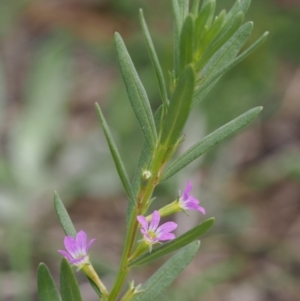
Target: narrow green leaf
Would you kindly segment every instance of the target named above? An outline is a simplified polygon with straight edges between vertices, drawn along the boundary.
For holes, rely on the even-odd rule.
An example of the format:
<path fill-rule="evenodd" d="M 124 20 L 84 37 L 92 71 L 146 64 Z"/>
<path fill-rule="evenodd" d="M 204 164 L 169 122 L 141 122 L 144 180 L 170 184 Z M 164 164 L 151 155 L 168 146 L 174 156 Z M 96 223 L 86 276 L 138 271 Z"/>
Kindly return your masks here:
<path fill-rule="evenodd" d="M 225 42 L 229 40 L 242 24 L 244 17 L 243 13 L 241 12 L 237 14 L 232 18 L 233 19 L 228 20 L 219 33 L 209 46 L 208 46 L 200 60 L 197 66 L 200 70 L 205 65 L 218 49 L 220 49 Z"/>
<path fill-rule="evenodd" d="M 82 301 L 82 300 L 78 284 L 73 271 L 68 261 L 64 258 L 63 258 L 61 263 L 60 270 L 60 291 L 62 299 L 62 301 Z"/>
<path fill-rule="evenodd" d="M 246 260 L 242 254 L 237 256 L 233 256 L 228 259 L 221 260 L 220 262 L 213 265 L 197 274 L 191 279 L 167 292 L 160 297 L 158 301 L 194 301 L 207 300 L 206 296 L 207 296 L 212 289 L 231 280 L 239 278 L 245 269 L 247 265 L 247 258 Z M 188 296 L 188 299 L 185 297 Z"/>
<path fill-rule="evenodd" d="M 180 38 L 180 54 L 179 71 L 179 75 L 183 71 L 188 64 L 192 63 L 193 59 L 194 47 L 194 21 L 192 15 L 189 15 L 185 20 L 182 30 Z"/>
<path fill-rule="evenodd" d="M 96 109 L 103 129 L 108 145 L 114 161 L 117 170 L 122 183 L 126 193 L 128 197 L 131 202 L 134 202 L 134 200 L 132 188 L 123 163 L 120 156 L 108 126 L 102 113 L 100 106 L 96 103 Z"/>
<path fill-rule="evenodd" d="M 48 268 L 44 263 L 40 263 L 38 270 L 37 280 L 38 282 L 38 297 L 39 301 L 60 301 L 60 298 L 55 285 L 54 281 Z"/>
<path fill-rule="evenodd" d="M 146 42 L 150 57 L 155 71 L 159 86 L 160 92 L 164 105 L 167 107 L 169 103 L 167 93 L 166 85 L 161 66 L 157 55 L 152 41 L 151 36 L 144 18 L 143 11 L 144 10 L 140 9 L 140 20 L 142 28 Z"/>
<path fill-rule="evenodd" d="M 206 22 L 205 26 L 210 27 L 214 18 L 215 11 L 216 7 L 216 0 L 204 0 L 202 4 L 202 5 L 200 12 L 201 15 L 203 9 L 204 10 L 207 5 L 212 5 L 212 10 L 209 10 L 208 14 L 209 15 L 205 16 Z"/>
<path fill-rule="evenodd" d="M 143 291 L 143 293 L 139 294 L 134 297 L 132 301 L 147 301 L 158 300 L 157 297 L 168 287 L 172 284 L 172 283 L 184 269 L 192 260 L 196 254 L 200 245 L 200 242 L 196 241 L 185 247 L 172 257 L 149 278 L 141 288 Z"/>
<path fill-rule="evenodd" d="M 195 21 L 195 42 L 196 60 L 198 60 L 201 56 L 201 52 L 197 50 L 200 49 L 202 41 L 202 36 L 203 38 L 205 31 L 205 27 L 208 31 L 210 25 L 209 24 L 212 20 L 211 16 L 213 16 L 215 10 L 216 4 L 214 0 L 211 0 L 206 3 L 203 3 L 201 10 L 198 16 Z"/>
<path fill-rule="evenodd" d="M 137 73 L 133 63 L 124 43 L 120 35 L 117 32 L 115 35 L 115 42 L 117 54 L 117 58 L 123 79 L 131 105 L 143 131 L 145 139 L 151 148 L 155 145 L 157 137 L 154 121 L 148 97 L 141 81 Z"/>
<path fill-rule="evenodd" d="M 134 199 L 136 199 L 140 185 L 141 174 L 143 169 L 147 169 L 149 167 L 150 161 L 152 157 L 152 151 L 148 146 L 146 143 L 144 143 L 136 169 L 132 183 Z M 163 114 L 163 106 L 161 105 L 158 109 L 155 114 L 155 123 L 157 130 L 157 132 L 160 132 L 161 121 Z"/>
<path fill-rule="evenodd" d="M 203 37 L 199 48 L 197 49 L 198 53 L 198 55 L 204 53 L 207 48 L 209 47 L 212 42 L 216 37 L 221 30 L 224 23 L 225 17 L 225 10 L 223 10 L 215 20 L 215 21 L 211 27 L 206 33 Z M 200 62 L 202 62 L 203 58 L 201 55 Z M 198 67 L 199 63 L 197 63 L 197 68 L 201 69 L 200 68 L 202 67 Z"/>
<path fill-rule="evenodd" d="M 182 17 L 182 22 L 184 22 L 184 20 L 187 16 L 189 12 L 189 0 L 178 0 L 179 5 Z"/>
<path fill-rule="evenodd" d="M 172 0 L 172 7 L 174 23 L 173 27 L 174 27 L 173 31 L 174 37 L 174 68 L 175 78 L 177 78 L 179 69 L 179 56 L 180 54 L 179 49 L 179 45 L 181 29 L 182 25 L 181 23 L 180 10 L 178 2 L 178 0 Z"/>
<path fill-rule="evenodd" d="M 185 19 L 188 14 L 189 2 L 189 0 L 172 0 L 172 6 L 174 22 L 174 31 L 173 29 L 174 37 L 174 67 L 175 79 L 177 79 L 179 70 L 179 66 L 180 48 L 179 46 L 180 42 L 180 37 L 183 24 Z"/>
<path fill-rule="evenodd" d="M 170 146 L 174 145 L 176 141 L 179 137 L 188 117 L 190 110 L 191 104 L 193 97 L 195 82 L 195 74 L 193 69 L 191 66 L 187 66 L 183 73 L 180 77 L 172 98 L 165 120 L 162 131 L 161 143 L 166 146 Z"/>
<path fill-rule="evenodd" d="M 189 10 L 189 0 L 177 0 L 179 5 L 180 17 L 180 21 L 182 26 L 184 22 L 186 17 L 187 17 Z"/>
<path fill-rule="evenodd" d="M 148 145 L 144 143 L 139 159 L 134 176 L 132 183 L 133 190 L 134 200 L 136 200 L 139 192 L 141 175 L 143 169 L 147 169 L 150 163 L 150 161 L 152 157 L 152 152 Z M 164 112 L 164 108 L 162 104 L 156 112 L 154 117 L 157 130 L 158 134 L 160 132 L 161 120 Z M 127 214 L 126 221 L 128 222 L 132 211 L 134 207 L 134 203 L 130 202 L 127 209 Z"/>
<path fill-rule="evenodd" d="M 214 77 L 214 75 L 219 74 L 219 70 L 226 65 L 235 58 L 238 53 L 242 47 L 245 43 L 251 33 L 253 26 L 253 22 L 249 22 L 241 26 L 233 36 L 216 52 L 205 67 L 201 74 L 201 77 L 198 86 L 200 87 L 195 93 L 194 98 L 193 107 L 197 105 L 208 92 L 212 87 L 213 85 L 218 79 Z M 206 85 L 204 84 L 209 81 L 211 85 Z M 211 81 L 212 76 L 215 78 L 214 81 Z M 205 85 L 205 89 L 202 87 Z"/>
<path fill-rule="evenodd" d="M 251 0 L 237 0 L 228 13 L 226 17 L 226 20 L 230 20 L 235 15 L 239 12 L 243 12 L 243 14 L 247 14 L 246 13 L 251 3 Z"/>
<path fill-rule="evenodd" d="M 210 230 L 214 223 L 215 219 L 213 218 L 209 218 L 197 226 L 192 229 L 188 231 L 184 234 L 169 242 L 159 247 L 151 252 L 141 256 L 136 259 L 129 264 L 129 266 L 138 266 L 142 265 L 147 264 L 159 258 L 177 250 L 183 247 L 188 245 Z"/>
<path fill-rule="evenodd" d="M 200 0 L 193 0 L 192 9 L 191 7 L 191 12 L 194 16 L 195 17 L 199 16 L 198 15 L 200 3 Z"/>
<path fill-rule="evenodd" d="M 190 148 L 185 152 L 168 167 L 163 174 L 160 181 L 164 181 L 172 176 L 196 159 L 216 145 L 230 136 L 234 134 L 242 128 L 249 124 L 252 120 L 256 118 L 261 111 L 263 107 L 258 107 L 250 110 L 224 125 L 205 137 L 204 139 Z"/>
<path fill-rule="evenodd" d="M 66 209 L 57 192 L 55 192 L 54 197 L 54 204 L 55 210 L 61 225 L 66 235 L 75 237 L 77 233 L 73 224 Z"/>
<path fill-rule="evenodd" d="M 252 44 L 244 51 L 239 55 L 232 61 L 227 65 L 225 66 L 223 70 L 219 70 L 225 72 L 243 60 L 255 50 L 265 41 L 269 34 L 269 32 L 266 32 Z M 226 71 L 223 71 L 224 70 Z"/>
<path fill-rule="evenodd" d="M 144 143 L 138 162 L 134 176 L 132 183 L 134 198 L 135 200 L 137 196 L 139 191 L 141 178 L 143 169 L 147 169 L 149 165 L 152 155 L 152 151 L 146 143 Z"/>
<path fill-rule="evenodd" d="M 93 280 L 88 277 L 87 278 L 91 286 L 99 297 L 101 298 L 103 294 L 102 293 L 98 287 L 94 282 Z"/>
<path fill-rule="evenodd" d="M 219 70 L 212 75 L 205 77 L 201 82 L 200 88 L 196 91 L 194 97 L 194 101 L 192 105 L 193 108 L 200 102 L 213 86 L 214 86 L 221 76 L 233 67 L 243 60 L 261 45 L 266 39 L 269 33 L 265 31 L 265 33 L 243 52 L 234 59 L 232 60 L 228 63 L 223 66 L 221 66 Z"/>

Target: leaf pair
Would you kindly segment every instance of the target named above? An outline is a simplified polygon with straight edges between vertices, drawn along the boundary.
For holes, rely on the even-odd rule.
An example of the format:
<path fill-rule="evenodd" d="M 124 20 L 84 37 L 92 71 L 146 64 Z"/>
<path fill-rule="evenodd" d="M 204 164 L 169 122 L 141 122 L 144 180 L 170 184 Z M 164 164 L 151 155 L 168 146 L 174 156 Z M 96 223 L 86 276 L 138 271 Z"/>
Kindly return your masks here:
<path fill-rule="evenodd" d="M 82 301 L 82 300 L 78 284 L 73 271 L 68 261 L 64 258 L 61 263 L 60 270 L 60 288 L 61 300 L 58 293 L 52 276 L 48 268 L 45 264 L 41 263 L 38 268 L 38 295 L 39 301 Z"/>

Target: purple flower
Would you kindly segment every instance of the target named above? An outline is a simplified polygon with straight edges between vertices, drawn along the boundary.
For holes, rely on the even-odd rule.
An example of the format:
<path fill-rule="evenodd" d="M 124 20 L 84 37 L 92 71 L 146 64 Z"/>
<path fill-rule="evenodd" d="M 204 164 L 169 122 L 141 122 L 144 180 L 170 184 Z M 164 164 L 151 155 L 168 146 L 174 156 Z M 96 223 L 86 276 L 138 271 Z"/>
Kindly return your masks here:
<path fill-rule="evenodd" d="M 96 239 L 91 239 L 87 244 L 87 236 L 85 232 L 81 230 L 76 234 L 76 238 L 75 238 L 71 236 L 66 236 L 64 240 L 64 244 L 67 251 L 63 250 L 58 250 L 58 252 L 62 255 L 72 264 L 77 266 L 81 266 L 85 264 L 89 263 L 88 252 L 90 247 L 95 240 Z"/>
<path fill-rule="evenodd" d="M 199 206 L 199 200 L 198 200 L 193 196 L 190 193 L 192 189 L 192 185 L 188 180 L 185 188 L 180 198 L 179 199 L 179 206 L 183 211 L 188 210 L 197 210 L 204 214 L 205 214 L 205 210 L 203 207 Z"/>
<path fill-rule="evenodd" d="M 144 237 L 144 241 L 151 246 L 152 245 L 161 241 L 173 240 L 175 238 L 175 234 L 171 233 L 169 233 L 177 228 L 177 224 L 174 222 L 167 222 L 158 227 L 160 220 L 160 214 L 158 211 L 154 211 L 149 225 L 147 220 L 144 216 L 138 215 L 137 218 L 138 222 L 142 225 L 141 230 L 140 230 Z"/>

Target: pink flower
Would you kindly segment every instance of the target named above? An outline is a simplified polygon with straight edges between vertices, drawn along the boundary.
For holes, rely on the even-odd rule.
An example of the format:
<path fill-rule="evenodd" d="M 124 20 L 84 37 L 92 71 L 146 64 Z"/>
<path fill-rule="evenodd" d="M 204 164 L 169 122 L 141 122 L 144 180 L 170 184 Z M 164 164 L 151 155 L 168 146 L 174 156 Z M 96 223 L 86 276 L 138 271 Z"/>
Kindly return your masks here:
<path fill-rule="evenodd" d="M 140 231 L 143 235 L 144 240 L 148 245 L 152 245 L 161 241 L 173 240 L 175 238 L 175 234 L 171 233 L 169 233 L 177 228 L 177 224 L 174 222 L 167 222 L 158 227 L 160 220 L 160 214 L 158 211 L 154 211 L 151 218 L 150 224 L 149 225 L 147 219 L 143 216 L 137 216 L 137 220 L 141 225 L 142 226 Z"/>
<path fill-rule="evenodd" d="M 76 238 L 75 238 L 71 236 L 66 236 L 64 240 L 64 244 L 67 251 L 63 250 L 58 250 L 58 252 L 62 255 L 72 264 L 77 266 L 81 266 L 85 264 L 88 264 L 89 262 L 88 252 L 90 247 L 95 240 L 96 239 L 91 239 L 87 244 L 87 236 L 85 232 L 81 230 L 76 234 Z"/>
<path fill-rule="evenodd" d="M 199 206 L 199 200 L 198 200 L 193 196 L 190 193 L 192 189 L 192 185 L 188 180 L 185 188 L 180 198 L 179 199 L 179 206 L 183 211 L 188 210 L 197 210 L 204 214 L 205 214 L 205 210 L 203 207 Z"/>

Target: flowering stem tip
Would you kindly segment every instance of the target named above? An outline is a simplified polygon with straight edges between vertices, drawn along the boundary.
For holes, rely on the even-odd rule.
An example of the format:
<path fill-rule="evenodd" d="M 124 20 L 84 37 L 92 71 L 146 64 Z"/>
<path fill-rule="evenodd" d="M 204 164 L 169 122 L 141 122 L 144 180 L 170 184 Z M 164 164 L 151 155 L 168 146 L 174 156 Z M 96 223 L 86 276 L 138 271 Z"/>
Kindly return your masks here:
<path fill-rule="evenodd" d="M 85 232 L 81 230 L 77 233 L 75 238 L 71 236 L 66 236 L 64 240 L 64 243 L 66 250 L 58 250 L 58 252 L 66 258 L 70 263 L 71 264 L 76 266 L 80 269 L 84 264 L 89 264 L 89 260 L 88 251 L 95 239 L 91 239 L 87 244 L 87 236 Z"/>
<path fill-rule="evenodd" d="M 95 239 L 91 239 L 88 243 L 87 240 L 87 236 L 85 232 L 81 230 L 77 233 L 75 238 L 71 236 L 65 236 L 64 243 L 66 250 L 57 250 L 62 255 L 73 265 L 77 266 L 78 270 L 82 270 L 88 278 L 89 278 L 96 284 L 103 295 L 104 299 L 108 296 L 108 292 L 105 286 L 101 281 L 89 260 L 88 252 Z"/>
<path fill-rule="evenodd" d="M 154 211 L 151 218 L 150 225 L 147 220 L 144 216 L 138 215 L 137 219 L 141 226 L 141 230 L 140 230 L 143 235 L 143 242 L 142 244 L 149 247 L 151 253 L 152 247 L 153 245 L 162 241 L 166 241 L 175 239 L 175 234 L 171 233 L 171 232 L 177 228 L 177 224 L 174 222 L 167 222 L 163 224 L 160 226 L 158 226 L 160 221 L 160 214 L 158 211 Z"/>
<path fill-rule="evenodd" d="M 187 180 L 186 186 L 182 194 L 179 198 L 178 204 L 181 209 L 181 210 L 185 211 L 186 210 L 196 210 L 204 214 L 205 214 L 205 209 L 199 205 L 199 200 L 194 197 L 194 196 L 190 194 L 192 189 L 192 184 L 188 181 Z"/>

